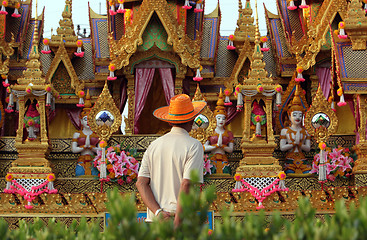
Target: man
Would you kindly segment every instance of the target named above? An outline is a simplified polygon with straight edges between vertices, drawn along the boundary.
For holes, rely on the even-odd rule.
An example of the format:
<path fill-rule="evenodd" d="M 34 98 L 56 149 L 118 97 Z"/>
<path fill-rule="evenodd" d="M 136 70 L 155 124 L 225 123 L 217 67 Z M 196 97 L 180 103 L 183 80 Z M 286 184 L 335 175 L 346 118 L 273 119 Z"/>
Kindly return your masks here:
<path fill-rule="evenodd" d="M 182 210 L 178 200 L 181 192 L 188 192 L 190 184 L 190 172 L 195 169 L 199 172 L 200 182 L 203 182 L 203 146 L 199 141 L 189 136 L 193 123 L 194 118 L 201 112 L 206 105 L 205 101 L 192 102 L 187 94 L 181 94 L 171 98 L 170 105 L 156 109 L 153 113 L 154 116 L 163 121 L 169 122 L 173 127 L 170 132 L 152 142 L 144 154 L 138 176 L 136 185 L 145 205 L 148 207 L 147 212 L 147 222 L 151 222 L 154 217 L 161 215 L 165 219 L 175 215 L 174 222 L 175 226 L 180 225 L 180 220 L 179 215 Z"/>

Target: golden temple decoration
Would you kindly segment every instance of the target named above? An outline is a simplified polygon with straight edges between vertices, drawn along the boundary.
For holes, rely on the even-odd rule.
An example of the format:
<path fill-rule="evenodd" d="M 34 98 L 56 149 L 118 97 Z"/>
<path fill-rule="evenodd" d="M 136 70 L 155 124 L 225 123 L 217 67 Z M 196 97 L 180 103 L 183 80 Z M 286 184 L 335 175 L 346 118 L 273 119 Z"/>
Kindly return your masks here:
<path fill-rule="evenodd" d="M 131 57 L 129 63 L 129 65 L 124 68 L 124 74 L 133 74 L 135 65 L 141 62 L 150 60 L 151 59 L 160 59 L 160 60 L 168 62 L 174 65 L 176 70 L 176 76 L 179 75 L 185 75 L 187 71 L 187 69 L 182 63 L 180 58 L 175 53 L 167 51 L 162 51 L 155 45 L 154 45 L 146 52 L 137 52 L 133 55 Z"/>
<path fill-rule="evenodd" d="M 242 99 L 243 94 L 244 110 L 244 128 L 243 137 L 241 143 L 241 149 L 244 156 L 241 160 L 239 166 L 236 171 L 236 174 L 241 174 L 242 177 L 253 177 L 257 176 L 270 177 L 276 176 L 281 170 L 278 160 L 273 157 L 273 152 L 276 146 L 273 133 L 272 124 L 272 109 L 273 95 L 275 95 L 275 85 L 265 69 L 265 64 L 262 60 L 263 56 L 260 45 L 260 36 L 258 24 L 257 1 L 255 2 L 256 16 L 255 46 L 252 58 L 251 67 L 248 77 L 244 79 L 243 84 L 236 86 L 236 91 L 238 95 L 238 100 Z M 253 120 L 253 115 L 255 111 L 258 119 L 255 132 L 251 126 Z M 265 133 L 261 133 L 261 128 L 265 128 Z M 261 114 L 258 113 L 260 110 Z"/>
<path fill-rule="evenodd" d="M 51 83 L 52 77 L 53 77 L 61 62 L 63 63 L 70 77 L 71 82 L 69 86 L 75 89 L 75 94 L 77 95 L 79 91 L 83 90 L 84 88 L 84 82 L 80 82 L 78 77 L 73 66 L 68 53 L 65 47 L 65 42 L 60 42 L 59 45 L 58 49 L 48 70 L 45 78 L 47 83 Z"/>
<path fill-rule="evenodd" d="M 316 57 L 321 49 L 322 45 L 326 43 L 326 35 L 329 30 L 329 23 L 331 23 L 335 17 L 338 12 L 343 20 L 346 16 L 347 8 L 347 4 L 345 0 L 324 0 L 318 12 L 324 14 L 318 14 L 314 20 L 310 23 L 307 34 L 307 39 L 302 39 L 299 41 L 292 41 L 290 49 L 292 53 L 296 55 L 297 62 L 299 66 L 306 70 L 316 64 Z M 284 30 L 284 24 L 282 22 Z"/>
<path fill-rule="evenodd" d="M 14 54 L 14 50 L 15 42 L 14 35 L 12 34 L 11 42 L 6 42 L 4 38 L 1 38 L 0 41 L 0 75 L 3 74 L 8 74 L 9 70 L 9 57 Z M 4 62 L 2 56 L 6 56 L 6 60 Z"/>
<path fill-rule="evenodd" d="M 216 122 L 215 117 L 213 113 L 207 105 L 203 110 L 200 115 L 195 118 L 194 122 L 198 121 L 196 120 L 202 121 L 206 121 L 207 119 L 207 123 L 205 122 L 202 124 L 205 125 L 205 128 L 201 127 L 193 128 L 190 132 L 190 136 L 197 139 L 198 140 L 203 144 L 206 142 L 209 137 L 213 135 L 215 127 L 216 127 Z M 197 88 L 194 96 L 192 100 L 193 101 L 206 101 L 206 100 L 202 93 L 200 89 L 199 84 L 197 84 Z M 197 119 L 199 118 L 204 118 L 202 119 Z M 195 127 L 195 122 L 194 125 Z"/>
<path fill-rule="evenodd" d="M 225 81 L 224 84 L 226 88 L 231 89 L 237 85 L 240 81 L 238 80 L 240 73 L 244 66 L 246 59 L 252 60 L 253 49 L 248 38 L 246 38 L 243 44 L 242 49 L 238 58 L 236 62 L 230 77 L 229 77 L 228 81 Z"/>
<path fill-rule="evenodd" d="M 237 22 L 237 27 L 234 33 L 235 37 L 235 41 L 234 42 L 237 49 L 237 45 L 242 45 L 245 40 L 249 38 L 250 42 L 254 42 L 255 30 L 254 19 L 252 16 L 252 10 L 250 2 L 250 0 L 246 0 L 245 7 L 246 8 L 242 8 L 242 0 L 238 0 L 239 6 L 239 16 Z"/>
<path fill-rule="evenodd" d="M 15 146 L 18 152 L 18 158 L 13 162 L 9 172 L 13 174 L 15 178 L 27 178 L 33 174 L 37 174 L 37 177 L 45 179 L 48 173 L 52 173 L 51 167 L 47 158 L 50 148 L 47 130 L 46 109 L 46 105 L 51 105 L 52 96 L 58 96 L 58 94 L 53 88 L 51 84 L 47 82 L 40 69 L 41 65 L 39 60 L 40 56 L 38 49 L 38 38 L 39 34 L 38 30 L 37 3 L 36 4 L 36 15 L 34 33 L 29 59 L 26 63 L 27 69 L 23 73 L 23 77 L 17 80 L 18 84 L 10 86 L 11 92 L 10 94 L 14 94 L 17 99 L 19 107 L 19 119 L 18 128 L 15 140 Z M 34 123 L 30 124 L 27 115 L 30 110 L 39 114 L 39 137 L 32 132 L 36 127 Z M 28 136 L 26 140 L 23 139 L 24 131 L 24 124 L 27 128 Z M 28 175 L 24 175 L 26 172 Z"/>
<path fill-rule="evenodd" d="M 362 5 L 360 1 L 356 0 L 352 0 L 349 4 L 348 9 L 348 15 L 346 19 L 345 20 L 345 29 L 352 43 L 352 49 L 355 50 L 365 50 L 366 48 L 367 32 L 367 20 L 365 16 L 365 12 L 362 8 Z"/>
<path fill-rule="evenodd" d="M 122 118 L 121 114 L 114 101 L 108 89 L 107 80 L 106 81 L 103 90 L 95 104 L 91 110 L 88 116 L 88 123 L 93 131 L 102 139 L 106 141 L 110 138 L 112 134 L 116 132 L 120 128 L 121 124 Z M 102 115 L 107 115 L 105 116 L 110 119 L 108 121 L 101 122 L 102 118 Z"/>
<path fill-rule="evenodd" d="M 78 38 L 75 34 L 74 29 L 74 27 L 72 19 L 72 0 L 65 0 L 65 5 L 64 10 L 62 14 L 63 19 L 59 21 L 59 25 L 60 25 L 57 29 L 57 35 L 52 35 L 51 38 L 50 46 L 58 45 L 61 41 L 65 40 L 65 43 L 67 47 L 75 46 L 76 48 L 76 42 Z"/>
<path fill-rule="evenodd" d="M 329 102 L 325 98 L 323 94 L 320 85 L 310 107 L 305 116 L 304 120 L 306 129 L 309 134 L 314 136 L 317 142 L 326 142 L 327 138 L 336 132 L 338 124 L 338 119 L 336 113 L 332 110 Z"/>
<path fill-rule="evenodd" d="M 166 0 L 157 0 L 155 1 L 143 0 L 138 12 L 134 14 L 134 21 L 130 24 L 126 25 L 125 35 L 122 36 L 120 40 L 116 41 L 110 36 L 109 38 L 110 54 L 111 59 L 118 69 L 129 65 L 130 57 L 136 53 L 138 45 L 142 45 L 143 41 L 142 36 L 146 28 L 153 13 L 156 13 L 168 35 L 167 43 L 173 46 L 173 51 L 180 56 L 182 64 L 191 68 L 195 69 L 200 66 L 200 56 L 201 38 L 197 36 L 196 40 L 192 40 L 185 34 L 184 27 L 176 22 L 176 18 L 169 9 L 169 7 Z"/>
<path fill-rule="evenodd" d="M 360 126 L 358 127 L 359 137 L 360 135 L 359 143 L 357 146 L 357 150 L 358 158 L 355 163 L 355 165 L 353 169 L 353 173 L 356 174 L 367 174 L 367 149 L 366 128 L 366 124 L 362 124 L 366 122 L 367 118 L 367 99 L 366 95 L 357 95 L 355 98 L 355 106 L 357 110 L 359 107 L 360 117 Z"/>

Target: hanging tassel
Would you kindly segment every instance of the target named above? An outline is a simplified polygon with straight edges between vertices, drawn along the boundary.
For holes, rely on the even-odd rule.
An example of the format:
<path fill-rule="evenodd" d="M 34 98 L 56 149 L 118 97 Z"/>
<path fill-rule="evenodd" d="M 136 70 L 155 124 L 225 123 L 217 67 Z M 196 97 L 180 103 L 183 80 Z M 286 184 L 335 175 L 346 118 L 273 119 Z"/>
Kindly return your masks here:
<path fill-rule="evenodd" d="M 48 183 L 47 184 L 47 189 L 46 189 L 50 194 L 57 193 L 57 189 L 54 188 L 54 184 L 53 183 L 55 179 L 55 175 L 52 173 L 48 175 L 47 178 Z"/>
<path fill-rule="evenodd" d="M 295 79 L 296 82 L 303 82 L 306 80 L 303 78 L 302 71 L 303 73 L 303 68 L 301 66 L 297 66 L 296 70 L 297 72 L 297 77 Z"/>
<path fill-rule="evenodd" d="M 8 108 L 4 110 L 8 113 L 10 113 L 14 111 L 13 108 L 14 104 L 13 106 L 14 102 L 13 104 L 14 98 L 14 96 L 12 92 L 10 92 L 9 97 L 9 102 L 7 107 Z M 9 91 L 8 89 L 10 88 L 7 88 L 7 91 Z"/>
<path fill-rule="evenodd" d="M 33 205 L 31 205 L 31 201 L 32 201 L 29 197 L 27 205 L 25 205 L 25 208 L 28 209 L 32 209 L 33 207 Z"/>
<path fill-rule="evenodd" d="M 280 171 L 282 172 L 279 172 L 278 176 L 279 180 L 279 184 L 278 187 L 281 191 L 282 190 L 288 191 L 288 188 L 286 188 L 285 183 L 286 175 L 284 171 Z"/>
<path fill-rule="evenodd" d="M 29 140 L 33 140 L 37 138 L 36 134 L 35 136 L 35 131 L 34 126 L 29 126 L 28 129 L 28 138 Z"/>
<path fill-rule="evenodd" d="M 231 103 L 230 98 L 231 90 L 227 89 L 225 89 L 224 92 L 225 96 L 224 105 L 226 106 L 230 106 L 232 105 L 232 101 Z"/>
<path fill-rule="evenodd" d="M 77 107 L 84 107 L 84 102 L 85 92 L 82 90 L 81 90 L 78 92 L 79 102 L 77 105 Z"/>
<path fill-rule="evenodd" d="M 344 31 L 345 25 L 345 23 L 343 22 L 339 22 L 338 27 L 339 25 L 339 33 L 338 38 L 341 39 L 346 39 L 347 37 L 346 33 L 345 35 L 345 29 Z"/>
<path fill-rule="evenodd" d="M 118 0 L 119 6 L 117 12 L 118 13 L 125 13 L 126 11 L 124 8 L 124 4 L 125 0 Z"/>
<path fill-rule="evenodd" d="M 46 39 L 43 39 L 43 45 L 44 43 L 43 50 L 42 49 L 41 53 L 46 54 L 50 54 L 51 52 L 49 45 L 50 40 L 48 38 L 44 38 Z"/>
<path fill-rule="evenodd" d="M 256 137 L 260 137 L 262 136 L 261 131 L 261 117 L 262 116 L 259 115 L 255 116 L 256 126 L 255 133 Z"/>
<path fill-rule="evenodd" d="M 3 83 L 2 81 L 3 86 L 7 88 L 9 86 L 10 86 L 8 79 L 8 76 L 4 74 L 1 75 L 4 80 Z"/>
<path fill-rule="evenodd" d="M 201 72 L 203 68 L 202 67 L 201 65 L 196 71 L 196 76 L 192 79 L 195 81 L 199 81 L 203 80 L 203 77 L 201 77 Z"/>
<path fill-rule="evenodd" d="M 242 93 L 238 92 L 237 95 L 237 105 L 236 107 L 238 112 L 241 111 L 242 111 L 243 105 L 243 98 Z"/>
<path fill-rule="evenodd" d="M 236 181 L 234 190 L 238 190 L 242 189 L 243 185 L 242 187 L 242 178 L 241 174 L 235 174 L 234 178 L 235 180 Z"/>
<path fill-rule="evenodd" d="M 50 107 L 51 105 L 52 94 L 49 92 L 47 92 L 46 95 L 46 107 Z"/>
<path fill-rule="evenodd" d="M 264 37 L 261 37 L 261 41 L 263 44 L 263 48 L 262 46 L 261 51 L 265 52 L 269 51 L 269 47 L 268 49 L 267 44 L 268 39 L 265 35 Z"/>
<path fill-rule="evenodd" d="M 99 144 L 99 145 L 102 150 L 102 155 L 100 167 L 100 179 L 106 179 L 107 177 L 106 163 L 105 156 L 106 156 L 105 149 L 107 145 L 107 142 L 103 140 L 101 140 Z"/>
<path fill-rule="evenodd" d="M 188 10 L 192 8 L 193 7 L 189 5 L 189 0 L 185 0 L 185 2 L 184 6 L 182 6 L 183 9 Z"/>
<path fill-rule="evenodd" d="M 20 8 L 20 4 L 21 3 L 17 2 L 15 4 L 14 14 L 13 12 L 12 17 L 17 18 L 18 18 L 22 15 L 20 13 L 19 15 L 19 10 L 18 9 Z"/>
<path fill-rule="evenodd" d="M 282 102 L 281 103 L 281 99 L 282 95 L 281 96 L 282 90 L 282 86 L 278 84 L 275 88 L 276 94 L 276 106 L 279 107 L 280 107 Z"/>
<path fill-rule="evenodd" d="M 81 40 L 77 40 L 76 43 L 77 47 L 77 51 L 73 53 L 75 54 L 74 55 L 78 57 L 82 57 L 84 56 L 84 52 L 82 51 L 83 41 Z"/>
<path fill-rule="evenodd" d="M 7 15 L 8 14 L 6 10 L 6 8 L 8 5 L 8 1 L 7 0 L 3 0 L 2 2 L 1 11 L 0 9 L 0 14 Z"/>
<path fill-rule="evenodd" d="M 337 105 L 340 107 L 345 106 L 346 104 L 345 99 L 344 101 L 344 96 L 342 87 L 340 87 L 337 91 L 338 96 L 340 96 L 340 100 Z"/>
<path fill-rule="evenodd" d="M 304 9 L 309 8 L 309 5 L 306 4 L 306 0 L 302 0 L 301 2 L 301 6 L 300 4 L 299 8 Z"/>
<path fill-rule="evenodd" d="M 116 69 L 116 68 L 115 64 L 111 63 L 110 62 L 108 69 L 109 67 L 110 74 L 108 78 L 107 76 L 107 80 L 116 80 L 117 78 L 116 76 L 115 78 L 114 72 Z"/>
<path fill-rule="evenodd" d="M 262 200 L 259 200 L 259 204 L 258 207 L 256 207 L 257 210 L 264 209 L 264 207 L 262 203 Z"/>
<path fill-rule="evenodd" d="M 319 173 L 319 182 L 325 182 L 326 180 L 326 158 L 324 150 L 326 149 L 326 144 L 324 142 L 320 142 L 319 144 L 320 152 Z"/>
<path fill-rule="evenodd" d="M 297 9 L 297 5 L 296 7 L 293 0 L 291 0 L 289 6 L 286 8 L 289 10 L 293 10 Z"/>
<path fill-rule="evenodd" d="M 367 12 L 367 1 L 366 0 L 362 1 L 364 2 L 364 8 L 366 14 Z"/>
<path fill-rule="evenodd" d="M 110 9 L 109 10 L 109 14 L 112 16 L 116 15 L 117 13 L 115 10 L 115 2 L 113 0 L 109 0 Z"/>
<path fill-rule="evenodd" d="M 237 48 L 235 47 L 233 41 L 235 40 L 235 36 L 233 35 L 229 35 L 229 39 L 227 47 L 228 50 L 233 50 Z"/>
<path fill-rule="evenodd" d="M 195 13 L 202 12 L 203 12 L 202 5 L 202 0 L 198 0 L 196 4 L 196 8 L 194 10 Z"/>

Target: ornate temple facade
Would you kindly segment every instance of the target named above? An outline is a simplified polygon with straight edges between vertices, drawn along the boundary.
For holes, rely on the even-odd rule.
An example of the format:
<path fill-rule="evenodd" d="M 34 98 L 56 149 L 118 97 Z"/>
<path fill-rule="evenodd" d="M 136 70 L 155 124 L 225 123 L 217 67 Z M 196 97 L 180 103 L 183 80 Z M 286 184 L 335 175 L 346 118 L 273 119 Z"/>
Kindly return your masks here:
<path fill-rule="evenodd" d="M 213 134 L 215 127 L 214 109 L 220 92 L 224 90 L 226 111 L 226 128 L 233 133 L 234 151 L 226 153 L 231 174 L 212 174 L 206 178 L 203 188 L 215 184 L 218 197 L 212 207 L 216 218 L 220 218 L 220 209 L 233 203 L 237 218 L 243 218 L 246 212 L 264 208 L 269 215 L 274 209 L 291 218 L 300 196 L 309 196 L 318 214 L 333 213 L 335 199 L 345 199 L 348 205 L 367 195 L 367 141 L 366 137 L 367 61 L 366 43 L 367 37 L 366 4 L 358 0 L 314 0 L 298 1 L 276 0 L 277 12 L 272 13 L 265 8 L 267 36 L 259 36 L 257 6 L 251 6 L 250 0 L 238 0 L 238 17 L 236 29 L 230 36 L 220 36 L 221 11 L 219 5 L 211 14 L 204 14 L 205 1 L 163 0 L 106 0 L 107 15 L 99 15 L 91 8 L 78 11 L 89 16 L 90 37 L 80 38 L 74 31 L 72 0 L 65 0 L 65 7 L 56 30 L 49 39 L 43 37 L 44 13 L 32 13 L 32 0 L 6 0 L 0 12 L 0 72 L 3 82 L 0 86 L 1 137 L 0 142 L 0 187 L 5 190 L 0 194 L 0 214 L 9 224 L 10 228 L 18 227 L 19 218 L 29 220 L 35 217 L 52 218 L 68 223 L 83 216 L 100 221 L 102 229 L 105 217 L 106 190 L 117 186 L 123 193 L 135 192 L 138 211 L 144 211 L 145 207 L 133 182 L 100 181 L 97 177 L 75 174 L 81 151 L 76 151 L 83 126 L 79 117 L 88 115 L 87 110 L 93 112 L 96 123 L 90 124 L 93 131 L 111 147 L 120 144 L 122 148 L 134 149 L 135 158 L 139 161 L 150 142 L 168 131 L 171 126 L 152 117 L 153 110 L 166 104 L 174 94 L 186 93 L 196 100 L 207 101 L 208 105 L 191 134 L 203 143 Z M 310 150 L 304 153 L 305 164 L 312 167 L 316 155 L 326 150 L 321 146 L 323 142 L 331 149 L 347 149 L 357 156 L 348 172 L 332 173 L 337 178 L 319 179 L 318 173 L 288 174 L 286 179 L 280 178 L 287 188 L 275 187 L 277 173 L 287 169 L 287 156 L 280 146 L 282 130 L 291 124 L 287 112 L 296 95 L 306 115 L 303 121 L 310 137 Z M 236 184 L 244 179 L 241 183 L 256 185 L 256 179 L 261 179 L 257 189 L 264 188 L 266 184 L 275 188 L 262 198 L 247 191 L 231 191 L 243 189 Z M 114 132 L 103 138 L 108 120 L 112 121 Z M 119 129 L 121 116 L 125 108 L 128 113 L 123 120 L 125 128 Z M 92 107 L 96 102 L 103 114 L 99 115 Z M 83 147 L 93 150 L 87 143 L 86 137 Z M 101 127 L 97 120 L 103 121 L 106 125 Z"/>

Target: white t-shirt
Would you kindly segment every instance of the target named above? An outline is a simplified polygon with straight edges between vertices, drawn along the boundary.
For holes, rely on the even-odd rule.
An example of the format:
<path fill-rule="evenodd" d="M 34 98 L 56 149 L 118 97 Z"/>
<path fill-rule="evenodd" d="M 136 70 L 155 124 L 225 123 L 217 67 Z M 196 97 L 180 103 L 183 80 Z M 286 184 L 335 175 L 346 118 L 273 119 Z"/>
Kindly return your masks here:
<path fill-rule="evenodd" d="M 150 178 L 150 186 L 154 196 L 159 205 L 164 211 L 171 212 L 175 212 L 181 183 L 183 179 L 190 179 L 190 174 L 193 169 L 197 170 L 199 174 L 199 181 L 203 183 L 203 155 L 204 153 L 202 144 L 197 140 L 189 136 L 188 132 L 182 128 L 178 127 L 173 127 L 170 132 L 152 142 L 144 154 L 138 176 Z M 147 217 L 146 221 L 152 221 L 155 214 L 147 208 Z"/>

